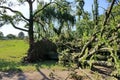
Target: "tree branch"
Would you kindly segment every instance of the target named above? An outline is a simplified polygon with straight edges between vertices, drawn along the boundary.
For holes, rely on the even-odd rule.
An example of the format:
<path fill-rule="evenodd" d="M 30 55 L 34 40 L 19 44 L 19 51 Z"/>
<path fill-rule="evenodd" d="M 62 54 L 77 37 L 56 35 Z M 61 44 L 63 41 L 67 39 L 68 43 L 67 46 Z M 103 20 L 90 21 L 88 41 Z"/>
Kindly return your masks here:
<path fill-rule="evenodd" d="M 103 33 L 105 27 L 104 27 L 107 23 L 111 12 L 116 0 L 112 0 L 112 2 L 109 8 L 108 9 L 107 11 L 106 9 L 105 16 L 103 24 L 103 28 L 101 30 L 101 35 L 102 37 Z"/>
<path fill-rule="evenodd" d="M 88 55 L 86 56 L 89 57 L 97 52 L 104 51 L 109 51 L 114 49 L 110 48 L 100 48 L 106 43 L 104 42 L 103 42 L 99 44 L 96 44 L 92 50 L 90 50 Z M 82 58 L 84 55 L 84 53 L 89 44 L 91 44 L 94 40 L 96 37 L 93 36 L 83 47 L 81 53 L 77 56 L 80 58 Z M 110 43 L 118 37 L 116 35 L 115 37 L 109 38 L 108 43 Z M 114 31 L 112 32 L 117 32 L 120 28 L 120 24 L 118 24 L 118 25 Z M 94 35 L 97 34 L 96 32 Z"/>
<path fill-rule="evenodd" d="M 55 4 L 54 3 L 62 7 L 61 5 L 60 5 L 56 2 L 49 2 L 49 3 L 45 5 L 40 9 L 35 12 L 33 16 L 37 15 L 38 13 L 44 9 L 51 4 Z"/>
<path fill-rule="evenodd" d="M 39 10 L 37 10 L 34 14 L 34 16 L 44 9 L 51 4 L 55 2 L 51 2 L 45 5 Z"/>
<path fill-rule="evenodd" d="M 17 11 L 5 6 L 0 6 L 0 8 L 6 9 L 11 11 L 11 12 L 19 14 L 22 18 L 28 21 L 30 20 L 26 18 L 21 12 Z"/>
<path fill-rule="evenodd" d="M 14 28 L 27 32 L 28 32 L 28 30 L 21 28 L 18 27 L 13 23 L 12 18 L 8 15 L 7 15 L 0 13 L 2 16 L 6 16 L 8 21 L 9 21 Z M 5 22 L 6 22 L 6 21 L 5 20 Z M 4 22 L 4 24 L 5 24 L 5 23 Z"/>
<path fill-rule="evenodd" d="M 92 50 L 92 52 L 91 50 L 87 56 L 88 56 L 88 57 L 98 52 L 107 51 L 114 50 L 111 48 L 99 48 L 105 44 L 106 43 L 100 43 L 102 44 L 97 44 Z M 109 39 L 109 43 L 117 38 L 116 36 L 115 38 Z"/>
<path fill-rule="evenodd" d="M 94 41 L 95 37 L 96 36 L 92 36 L 92 37 L 83 47 L 81 52 L 78 57 L 79 57 L 79 58 L 83 56 L 85 51 L 88 46 L 89 45 Z"/>
<path fill-rule="evenodd" d="M 106 25 L 111 12 L 113 7 L 116 0 L 112 0 L 112 2 L 110 6 L 106 12 L 105 13 L 105 18 L 103 24 L 104 27 Z"/>
<path fill-rule="evenodd" d="M 28 32 L 28 30 L 17 27 L 14 23 L 10 20 L 11 25 L 15 28 L 23 31 Z"/>
<path fill-rule="evenodd" d="M 42 21 L 38 20 L 33 19 L 35 20 L 33 21 L 41 25 L 43 29 L 43 30 L 46 34 L 46 32 L 44 28 L 44 23 Z"/>

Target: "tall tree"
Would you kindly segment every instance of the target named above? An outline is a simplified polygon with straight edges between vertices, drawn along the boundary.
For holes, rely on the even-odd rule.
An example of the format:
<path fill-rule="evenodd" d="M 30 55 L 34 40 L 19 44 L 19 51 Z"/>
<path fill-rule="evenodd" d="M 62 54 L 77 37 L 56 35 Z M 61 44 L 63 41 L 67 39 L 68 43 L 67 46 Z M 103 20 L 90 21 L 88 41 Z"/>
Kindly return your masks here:
<path fill-rule="evenodd" d="M 12 6 L 15 4 L 14 2 L 10 1 L 11 2 L 7 1 L 6 1 L 2 4 L 0 4 L 0 6 L 1 12 L 0 10 L 1 18 L 0 16 L 1 20 L 5 21 L 2 23 L 8 23 L 6 24 L 10 23 L 14 28 L 24 31 L 28 32 L 29 38 L 29 49 L 28 54 L 31 52 L 34 44 L 34 34 L 33 36 L 34 31 L 33 30 L 34 16 L 35 15 L 40 11 L 42 10 L 40 10 L 34 13 L 33 10 L 33 3 L 36 1 L 34 0 L 18 0 L 16 1 L 20 4 L 18 5 L 25 4 L 25 1 L 29 6 L 29 18 L 27 18 L 23 15 L 25 14 L 23 14 L 18 10 L 14 10 Z M 26 23 L 25 26 L 28 25 L 28 29 L 23 29 L 16 26 L 16 23 L 18 23 L 22 21 Z M 7 12 L 7 11 L 11 11 L 13 14 L 14 15 L 9 15 Z"/>

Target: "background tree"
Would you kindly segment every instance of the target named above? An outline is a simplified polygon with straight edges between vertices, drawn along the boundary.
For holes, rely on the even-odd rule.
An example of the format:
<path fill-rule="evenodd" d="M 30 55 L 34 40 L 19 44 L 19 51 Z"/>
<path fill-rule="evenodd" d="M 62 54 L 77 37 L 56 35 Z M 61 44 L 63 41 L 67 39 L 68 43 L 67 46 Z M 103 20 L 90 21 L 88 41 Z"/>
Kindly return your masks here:
<path fill-rule="evenodd" d="M 5 36 L 9 39 L 16 39 L 16 36 L 12 34 L 9 34 Z"/>
<path fill-rule="evenodd" d="M 0 31 L 0 38 L 1 40 L 4 36 L 3 32 Z"/>
<path fill-rule="evenodd" d="M 24 39 L 25 36 L 23 32 L 19 32 L 18 35 L 19 40 L 20 39 Z"/>

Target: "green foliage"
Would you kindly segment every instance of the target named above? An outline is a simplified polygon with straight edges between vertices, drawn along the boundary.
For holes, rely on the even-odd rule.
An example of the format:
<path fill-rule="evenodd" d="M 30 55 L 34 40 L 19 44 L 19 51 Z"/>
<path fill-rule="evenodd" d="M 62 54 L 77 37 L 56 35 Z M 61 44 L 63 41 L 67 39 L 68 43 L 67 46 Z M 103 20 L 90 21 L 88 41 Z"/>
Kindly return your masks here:
<path fill-rule="evenodd" d="M 9 39 L 15 39 L 16 37 L 16 36 L 12 34 L 8 34 L 6 37 Z"/>
<path fill-rule="evenodd" d="M 62 64 L 64 66 L 70 66 L 72 61 L 72 60 L 71 56 L 72 57 L 70 52 L 69 54 L 69 49 L 67 49 L 63 51 L 61 52 L 63 53 L 59 54 L 59 64 Z"/>
<path fill-rule="evenodd" d="M 81 37 L 85 38 L 83 37 L 85 33 L 86 36 L 89 36 L 93 34 L 94 26 L 94 22 L 90 20 L 90 15 L 88 14 L 84 14 L 83 19 L 82 19 L 79 21 L 77 21 L 76 26 L 77 29 L 76 30 L 77 35 L 79 38 L 83 38 Z M 84 16 L 85 16 L 85 17 L 84 18 Z"/>
<path fill-rule="evenodd" d="M 119 12 L 120 6 L 116 5 L 113 7 L 113 8 L 110 18 L 112 20 L 109 21 L 110 25 L 116 27 L 114 26 L 118 26 L 116 25 L 120 23 L 120 15 L 119 14 L 120 10 Z"/>
<path fill-rule="evenodd" d="M 62 32 L 63 34 L 65 30 L 71 30 L 72 27 L 75 23 L 75 16 L 71 14 L 72 10 L 71 10 L 69 2 L 68 2 L 65 0 L 62 1 L 62 2 L 58 0 L 56 0 L 54 1 L 58 4 L 52 4 L 48 6 L 39 13 L 39 15 L 34 16 L 38 18 L 37 19 L 41 20 L 39 25 L 37 22 L 36 24 L 37 26 L 35 28 L 36 32 L 38 32 L 37 36 L 40 37 L 38 36 L 47 37 L 51 37 L 56 36 L 57 33 L 58 37 Z M 38 10 L 41 9 L 42 6 L 44 6 L 44 4 L 39 4 L 38 6 Z"/>
<path fill-rule="evenodd" d="M 1 40 L 4 36 L 4 35 L 0 30 L 0 38 Z"/>

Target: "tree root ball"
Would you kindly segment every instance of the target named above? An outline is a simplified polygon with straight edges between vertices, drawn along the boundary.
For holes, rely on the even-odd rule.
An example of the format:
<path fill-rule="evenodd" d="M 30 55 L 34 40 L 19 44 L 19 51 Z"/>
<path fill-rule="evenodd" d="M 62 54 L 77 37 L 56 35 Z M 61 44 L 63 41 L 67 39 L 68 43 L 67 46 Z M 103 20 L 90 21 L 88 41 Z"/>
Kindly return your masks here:
<path fill-rule="evenodd" d="M 25 63 L 26 61 L 30 62 L 34 62 L 46 60 L 54 60 L 52 59 L 57 60 L 58 60 L 58 57 L 57 48 L 56 44 L 51 41 L 48 39 L 45 38 L 41 40 L 34 43 L 34 46 L 32 50 L 30 52 L 28 49 L 28 54 L 24 59 Z"/>

